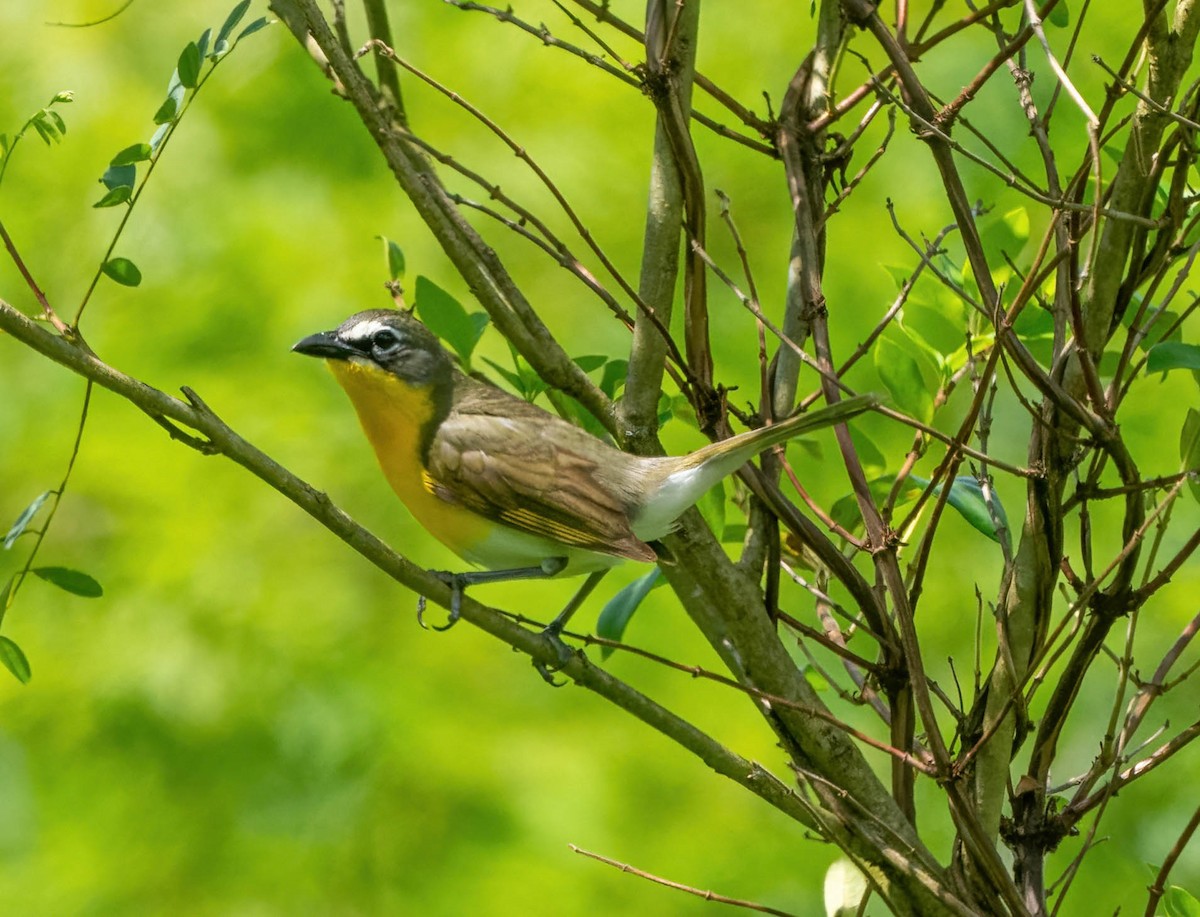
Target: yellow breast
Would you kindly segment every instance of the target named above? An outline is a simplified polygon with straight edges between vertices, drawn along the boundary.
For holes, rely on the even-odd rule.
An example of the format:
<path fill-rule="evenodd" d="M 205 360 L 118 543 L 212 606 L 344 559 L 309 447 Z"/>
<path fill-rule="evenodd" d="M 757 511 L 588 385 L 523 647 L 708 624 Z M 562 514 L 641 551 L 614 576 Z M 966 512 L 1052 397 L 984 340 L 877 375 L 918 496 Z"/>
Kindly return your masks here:
<path fill-rule="evenodd" d="M 433 417 L 434 407 L 430 388 L 410 385 L 397 377 L 372 366 L 345 360 L 326 361 L 336 379 L 350 397 L 384 474 L 394 491 L 416 519 L 427 531 L 464 559 L 471 560 L 474 547 L 485 539 L 494 525 L 487 520 L 459 506 L 446 502 L 434 495 L 422 462 L 421 449 L 422 432 Z"/>

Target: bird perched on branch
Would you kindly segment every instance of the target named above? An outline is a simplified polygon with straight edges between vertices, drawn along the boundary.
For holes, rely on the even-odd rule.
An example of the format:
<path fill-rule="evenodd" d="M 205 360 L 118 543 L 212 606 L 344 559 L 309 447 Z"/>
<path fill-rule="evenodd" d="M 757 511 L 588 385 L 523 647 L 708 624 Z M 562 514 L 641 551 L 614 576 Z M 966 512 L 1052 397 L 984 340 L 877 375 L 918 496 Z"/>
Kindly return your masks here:
<path fill-rule="evenodd" d="M 547 629 L 554 637 L 608 569 L 625 560 L 655 562 L 657 555 L 652 543 L 673 531 L 679 517 L 716 483 L 765 450 L 795 436 L 848 420 L 876 404 L 870 396 L 859 396 L 720 441 L 679 457 L 641 457 L 622 452 L 578 427 L 511 394 L 465 375 L 431 332 L 406 310 L 371 310 L 352 315 L 337 328 L 306 337 L 292 348 L 298 353 L 323 358 L 351 400 L 389 484 L 420 524 L 461 558 L 486 570 L 438 574 L 453 590 L 448 628 L 459 616 L 462 591 L 470 585 L 507 580 L 590 574 L 576 596 Z"/>

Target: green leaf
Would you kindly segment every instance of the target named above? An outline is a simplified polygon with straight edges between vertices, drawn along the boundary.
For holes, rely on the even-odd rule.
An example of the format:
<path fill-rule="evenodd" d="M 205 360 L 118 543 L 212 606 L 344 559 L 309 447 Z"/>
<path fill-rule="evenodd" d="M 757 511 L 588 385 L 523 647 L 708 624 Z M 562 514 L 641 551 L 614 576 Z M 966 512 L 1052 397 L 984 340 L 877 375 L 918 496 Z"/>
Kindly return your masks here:
<path fill-rule="evenodd" d="M 10 549 L 13 543 L 21 536 L 35 516 L 51 495 L 53 491 L 46 491 L 39 495 L 24 509 L 10 528 L 4 539 L 4 549 Z"/>
<path fill-rule="evenodd" d="M 706 492 L 697 503 L 697 507 L 718 541 L 722 540 L 725 526 L 726 510 L 725 490 L 722 482 L 718 482 L 715 486 Z"/>
<path fill-rule="evenodd" d="M 1195 500 L 1200 503 L 1200 411 L 1190 407 L 1181 430 L 1180 443 L 1181 470 L 1193 472 L 1192 477 L 1188 480 L 1190 490 Z"/>
<path fill-rule="evenodd" d="M 72 91 L 68 90 L 57 92 L 50 102 L 51 105 L 58 103 L 70 103 L 74 101 L 74 95 Z"/>
<path fill-rule="evenodd" d="M 43 124 L 39 119 L 35 118 L 30 122 L 38 134 L 46 145 L 50 147 L 53 137 L 52 133 Z"/>
<path fill-rule="evenodd" d="M 209 44 L 212 34 L 212 28 L 207 28 L 195 43 L 202 59 L 207 56 L 208 52 Z"/>
<path fill-rule="evenodd" d="M 850 428 L 851 439 L 854 445 L 864 472 L 868 478 L 881 476 L 887 469 L 887 459 L 870 438 L 861 432 L 856 425 Z"/>
<path fill-rule="evenodd" d="M 136 166 L 129 164 L 114 166 L 110 166 L 101 177 L 100 181 L 110 190 L 120 187 L 127 187 L 132 189 L 136 182 Z"/>
<path fill-rule="evenodd" d="M 23 684 L 27 684 L 31 678 L 31 671 L 29 663 L 25 655 L 18 645 L 8 637 L 0 635 L 0 662 Z"/>
<path fill-rule="evenodd" d="M 136 287 L 141 283 L 142 277 L 141 273 L 134 263 L 128 259 L 121 257 L 117 257 L 105 262 L 101 269 L 104 274 L 123 286 Z"/>
<path fill-rule="evenodd" d="M 153 134 L 149 144 L 152 150 L 157 150 L 168 133 L 171 127 L 170 123 L 163 123 Z"/>
<path fill-rule="evenodd" d="M 916 345 L 902 346 L 892 335 L 886 334 L 876 342 L 873 356 L 876 369 L 897 406 L 903 411 L 926 423 L 932 419 L 934 411 L 933 386 L 927 382 L 922 372 L 920 350 Z"/>
<path fill-rule="evenodd" d="M 524 381 L 518 374 L 485 357 L 484 362 L 486 363 L 503 378 L 520 394 L 525 397 Z"/>
<path fill-rule="evenodd" d="M 624 386 L 628 373 L 628 361 L 623 359 L 610 360 L 605 366 L 599 385 L 600 389 L 611 399 L 615 399 L 618 388 Z"/>
<path fill-rule="evenodd" d="M 998 256 L 1003 252 L 1015 259 L 1029 238 L 1030 228 L 1028 212 L 1025 207 L 1018 207 L 989 222 L 981 232 L 981 240 L 989 254 Z"/>
<path fill-rule="evenodd" d="M 149 160 L 153 152 L 152 146 L 147 143 L 138 143 L 127 147 L 116 154 L 110 162 L 110 166 L 117 167 L 130 165 L 137 162 Z"/>
<path fill-rule="evenodd" d="M 450 345 L 461 358 L 465 366 L 469 367 L 471 354 L 478 342 L 487 323 L 486 315 L 482 323 L 471 317 L 457 299 L 424 276 L 419 276 L 416 281 L 414 302 L 422 320 L 431 331 Z"/>
<path fill-rule="evenodd" d="M 60 115 L 55 111 L 47 109 L 45 113 L 46 118 L 51 121 L 59 134 L 64 136 L 67 131 L 66 124 Z"/>
<path fill-rule="evenodd" d="M 1052 339 L 1054 331 L 1054 316 L 1052 312 L 1039 306 L 1034 302 L 1020 312 L 1012 328 L 1021 340 L 1041 339 Z"/>
<path fill-rule="evenodd" d="M 1046 20 L 1050 24 L 1059 28 L 1065 28 L 1069 25 L 1070 19 L 1069 7 L 1066 0 L 1061 0 L 1050 12 Z"/>
<path fill-rule="evenodd" d="M 824 675 L 812 665 L 804 667 L 802 673 L 805 679 L 814 690 L 820 692 L 824 692 L 830 690 L 830 684 Z"/>
<path fill-rule="evenodd" d="M 203 57 L 198 46 L 195 42 L 189 42 L 182 51 L 178 60 L 177 67 L 180 82 L 183 86 L 193 89 L 197 87 Z"/>
<path fill-rule="evenodd" d="M 589 373 L 599 368 L 605 364 L 608 358 L 604 355 L 585 355 L 573 359 L 574 363 L 581 368 L 585 373 Z"/>
<path fill-rule="evenodd" d="M 265 17 L 261 17 L 254 21 L 244 28 L 238 35 L 235 41 L 235 44 L 244 38 L 259 31 L 275 22 Z"/>
<path fill-rule="evenodd" d="M 1170 886 L 1162 899 L 1167 917 L 1200 917 L 1200 901 L 1185 889 L 1179 886 Z"/>
<path fill-rule="evenodd" d="M 240 22 L 249 8 L 250 0 L 241 0 L 231 11 L 217 33 L 217 37 L 214 46 L 214 53 L 219 55 L 227 50 L 229 37 Z"/>
<path fill-rule="evenodd" d="M 992 490 L 992 506 L 995 511 L 996 521 L 993 520 L 980 483 L 975 477 L 968 475 L 955 477 L 946 500 L 970 525 L 996 542 L 1001 543 L 1001 534 L 997 528 L 997 521 L 1003 529 L 1004 545 L 1010 544 L 1007 516 L 997 494 Z M 910 480 L 923 487 L 929 484 L 928 480 L 912 475 Z M 939 483 L 934 489 L 935 495 L 940 495 L 943 487 Z"/>
<path fill-rule="evenodd" d="M 79 571 L 59 566 L 32 568 L 31 573 L 69 593 L 83 597 L 95 598 L 103 595 L 103 590 L 99 582 L 89 575 Z"/>
<path fill-rule="evenodd" d="M 160 125 L 172 123 L 178 116 L 181 110 L 186 90 L 176 71 L 172 78 L 168 91 L 167 97 L 156 112 L 153 119 L 154 123 Z"/>
<path fill-rule="evenodd" d="M 661 570 L 656 566 L 652 571 L 621 589 L 603 608 L 597 621 L 597 635 L 616 642 L 620 642 L 630 619 L 648 594 L 660 582 Z M 607 659 L 614 650 L 610 647 L 601 647 L 601 659 Z"/>
<path fill-rule="evenodd" d="M 97 209 L 115 206 L 129 201 L 132 194 L 132 189 L 128 186 L 122 185 L 111 189 L 98 201 L 91 206 Z"/>
<path fill-rule="evenodd" d="M 384 243 L 385 255 L 389 278 L 393 281 L 403 281 L 405 274 L 405 258 L 402 250 L 398 244 L 384 236 L 380 235 L 376 237 Z"/>
<path fill-rule="evenodd" d="M 1146 373 L 1166 372 L 1175 369 L 1200 370 L 1200 346 L 1178 342 L 1168 342 L 1158 343 L 1150 349 L 1147 359 Z"/>

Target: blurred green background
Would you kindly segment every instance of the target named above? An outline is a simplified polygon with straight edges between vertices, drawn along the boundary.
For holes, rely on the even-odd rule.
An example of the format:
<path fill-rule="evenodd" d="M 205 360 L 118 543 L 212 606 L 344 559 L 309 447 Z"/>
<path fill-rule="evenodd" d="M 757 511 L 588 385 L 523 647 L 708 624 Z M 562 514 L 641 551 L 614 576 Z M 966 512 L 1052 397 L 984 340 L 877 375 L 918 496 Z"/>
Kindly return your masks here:
<path fill-rule="evenodd" d="M 821 877 L 836 853 L 666 741 L 582 690 L 548 690 L 526 661 L 464 625 L 440 635 L 416 627 L 412 597 L 239 468 L 181 447 L 125 402 L 98 391 L 76 471 L 39 562 L 81 568 L 104 583 L 104 597 L 85 601 L 31 580 L 3 625 L 34 666 L 28 687 L 0 672 L 0 902 L 8 913 L 481 914 L 710 913 L 713 905 L 635 879 L 569 852 L 572 843 L 684 883 L 806 914 L 821 913 Z M 387 305 L 380 233 L 404 246 L 411 278 L 421 273 L 477 308 L 394 184 L 365 132 L 280 25 L 252 37 L 223 63 L 185 118 L 116 252 L 137 262 L 145 278 L 137 290 L 102 281 L 82 327 L 93 347 L 110 363 L 168 392 L 189 384 L 229 423 L 418 563 L 444 569 L 458 562 L 411 523 L 382 480 L 343 395 L 317 364 L 290 355 L 291 343 L 360 309 Z M 71 314 L 112 236 L 119 212 L 92 209 L 110 156 L 148 136 L 180 49 L 227 13 L 232 2 L 136 3 L 114 21 L 83 30 L 46 24 L 103 17 L 115 4 L 58 0 L 0 5 L 0 129 L 10 133 L 60 89 L 74 90 L 65 142 L 48 150 L 31 134 L 0 187 L 0 215 L 53 304 Z M 484 16 L 432 3 L 395 5 L 393 25 L 400 53 L 487 112 L 550 171 L 619 268 L 636 276 L 653 122 L 650 104 L 629 87 Z M 838 350 L 849 353 L 896 294 L 885 265 L 912 265 L 883 208 L 889 195 L 910 233 L 932 235 L 950 221 L 925 151 L 900 125 L 890 154 L 831 226 L 828 290 Z M 77 423 L 83 383 L 10 341 L 0 341 L 0 526 L 61 479 Z M 1175 778 L 1138 785 L 1120 797 L 1101 833 L 1115 837 L 1086 859 L 1070 915 L 1140 909 L 1148 879 L 1192 809 L 1196 754 L 1172 762 Z M 710 3 L 702 29 L 699 67 L 761 113 L 765 89 L 776 105 L 814 31 L 807 7 Z M 788 204 L 779 167 L 698 130 L 708 186 L 728 192 L 768 310 L 778 315 L 788 247 Z M 987 601 L 997 592 L 998 550 L 958 518 L 948 518 L 941 537 L 951 546 L 927 585 L 920 625 L 932 676 L 951 687 L 947 656 L 969 672 L 977 585 Z M 477 218 L 526 293 L 572 354 L 622 355 L 628 336 L 576 282 L 529 245 Z M 749 757 L 782 772 L 782 754 L 742 696 L 618 654 L 606 665 Z M 418 131 L 544 214 L 550 198 L 510 152 L 446 99 L 406 81 L 408 110 Z M 1161 424 L 1152 406 L 1195 402 L 1192 381 L 1178 373 L 1133 393 L 1146 412 L 1128 421 L 1146 473 L 1175 471 L 1175 420 Z M 756 331 L 733 296 L 713 282 L 714 337 L 721 380 L 756 398 Z M 632 625 L 630 640 L 691 664 L 718 665 L 667 590 L 657 590 Z M 1142 623 L 1138 651 L 1154 662 L 1193 611 L 1198 577 L 1192 565 Z M 1111 703 L 1111 671 L 1099 665 L 1063 760 L 1085 768 Z M 993 80 L 973 112 L 1026 160 L 1033 155 L 1008 82 Z M 479 599 L 548 619 L 574 586 L 554 583 L 480 589 Z M 837 462 L 814 462 L 796 450 L 808 487 L 827 505 L 847 490 Z M 967 56 L 930 55 L 922 74 L 950 94 L 975 71 Z M 1022 463 L 1027 427 L 1019 410 L 998 417 L 994 451 Z M 872 417 L 859 424 L 896 466 L 912 435 Z M 935 789 L 923 786 L 929 841 L 944 858 L 950 840 Z M 1125 40 L 1116 14 L 1109 35 L 1098 15 L 1086 51 L 1118 59 Z M 35 307 L 10 260 L 0 260 L 0 295 L 32 313 Z M 970 168 L 971 191 L 1002 212 L 1017 205 L 993 180 Z M 587 43 L 546 3 L 517 10 L 574 41 Z M 1164 701 L 1154 723 L 1194 719 L 1196 691 Z M 669 422 L 663 436 L 674 452 L 701 442 L 684 422 Z M 714 221 L 710 249 L 736 275 L 730 241 Z M 1175 881 L 1200 886 L 1200 858 L 1188 851 Z M 645 571 L 629 567 L 604 582 L 601 600 Z M 505 343 L 489 331 L 479 352 L 506 363 Z M 1020 487 L 998 483 L 1015 521 L 1023 500 Z M 21 543 L 0 558 L 0 579 L 23 562 Z M 1196 527 L 1195 504 L 1178 507 L 1176 533 Z M 1081 69 L 1081 87 L 1094 92 L 1103 74 Z M 806 617 L 803 596 L 789 591 L 785 601 Z M 1052 876 L 1079 849 L 1068 840 Z M 959 51 L 991 54 L 983 38 Z M 635 22 L 639 4 L 613 4 Z M 861 388 L 879 388 L 864 365 Z"/>

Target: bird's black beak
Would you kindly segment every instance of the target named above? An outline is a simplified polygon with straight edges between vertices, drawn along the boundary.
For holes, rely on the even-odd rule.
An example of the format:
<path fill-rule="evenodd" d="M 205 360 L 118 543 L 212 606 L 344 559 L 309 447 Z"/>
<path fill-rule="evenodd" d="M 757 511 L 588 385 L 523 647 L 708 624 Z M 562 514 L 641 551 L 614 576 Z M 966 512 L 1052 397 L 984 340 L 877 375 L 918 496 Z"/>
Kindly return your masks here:
<path fill-rule="evenodd" d="M 292 351 L 305 355 L 330 359 L 345 359 L 351 355 L 357 353 L 355 349 L 339 339 L 334 331 L 326 331 L 311 335 L 299 341 L 293 346 Z"/>

